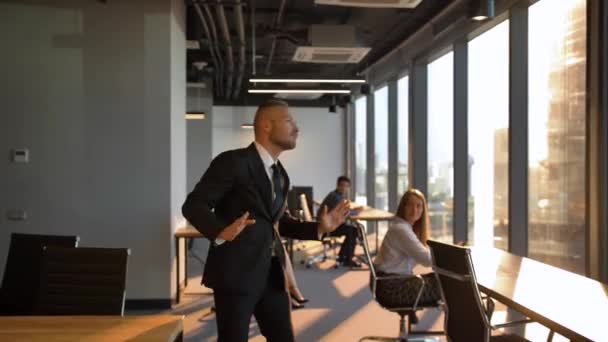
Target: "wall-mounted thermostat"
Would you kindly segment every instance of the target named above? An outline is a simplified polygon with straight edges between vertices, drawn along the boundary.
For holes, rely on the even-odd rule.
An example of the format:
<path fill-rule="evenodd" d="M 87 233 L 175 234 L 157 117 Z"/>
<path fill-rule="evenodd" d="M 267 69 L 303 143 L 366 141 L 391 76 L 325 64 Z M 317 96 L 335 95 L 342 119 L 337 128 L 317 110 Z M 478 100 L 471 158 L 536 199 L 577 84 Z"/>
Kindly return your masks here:
<path fill-rule="evenodd" d="M 22 149 L 15 149 L 11 151 L 11 156 L 12 162 L 17 163 L 28 163 L 29 161 L 29 153 L 28 149 L 24 148 L 20 148 Z"/>

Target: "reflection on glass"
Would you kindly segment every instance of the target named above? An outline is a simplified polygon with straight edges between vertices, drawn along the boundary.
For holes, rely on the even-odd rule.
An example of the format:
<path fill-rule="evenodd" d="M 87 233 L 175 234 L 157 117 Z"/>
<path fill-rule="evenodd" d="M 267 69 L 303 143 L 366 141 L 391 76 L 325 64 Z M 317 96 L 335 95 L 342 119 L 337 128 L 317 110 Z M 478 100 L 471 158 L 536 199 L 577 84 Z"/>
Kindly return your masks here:
<path fill-rule="evenodd" d="M 367 136 L 366 132 L 367 122 L 366 118 L 367 116 L 367 101 L 366 97 L 361 97 L 355 101 L 355 168 L 356 166 L 355 175 L 355 201 L 360 204 L 365 205 L 367 204 L 366 190 L 366 180 L 367 168 L 366 155 L 367 150 L 366 146 L 367 142 Z"/>
<path fill-rule="evenodd" d="M 432 229 L 431 238 L 452 243 L 453 229 L 453 111 L 453 53 L 449 52 L 428 65 L 428 192 L 427 196 Z"/>
<path fill-rule="evenodd" d="M 529 8 L 529 94 L 528 98 L 529 116 L 529 192 L 528 197 L 529 219 L 529 256 L 538 260 L 579 273 L 585 273 L 586 199 L 585 184 L 586 100 L 586 0 L 542 0 Z"/>
<path fill-rule="evenodd" d="M 509 150 L 508 146 L 509 120 L 509 22 L 505 21 L 469 42 L 468 47 L 468 138 L 470 187 L 469 192 L 469 205 L 468 242 L 477 246 L 500 248 L 504 250 L 508 249 L 508 171 Z"/>
<path fill-rule="evenodd" d="M 398 177 L 397 189 L 398 199 L 400 199 L 402 194 L 406 191 L 409 183 L 408 178 L 408 148 L 409 144 L 408 131 L 409 127 L 408 123 L 409 117 L 409 77 L 406 76 L 398 80 L 397 85 L 398 99 L 398 114 L 397 118 L 398 122 L 398 131 L 397 135 L 398 143 L 397 177 Z"/>
<path fill-rule="evenodd" d="M 388 87 L 386 86 L 374 92 L 374 127 L 375 136 L 374 140 L 375 152 L 374 156 L 375 166 L 375 201 L 374 206 L 379 209 L 388 210 Z"/>

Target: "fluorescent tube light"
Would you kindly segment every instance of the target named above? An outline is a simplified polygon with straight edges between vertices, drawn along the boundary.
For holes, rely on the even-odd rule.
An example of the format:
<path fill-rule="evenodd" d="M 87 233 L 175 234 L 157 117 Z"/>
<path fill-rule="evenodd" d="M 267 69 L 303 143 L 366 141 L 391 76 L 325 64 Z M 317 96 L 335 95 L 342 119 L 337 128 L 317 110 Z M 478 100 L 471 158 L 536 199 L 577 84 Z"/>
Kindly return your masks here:
<path fill-rule="evenodd" d="M 242 125 L 241 123 L 241 128 L 246 129 L 253 129 L 254 127 L 255 126 L 251 123 L 243 123 Z"/>
<path fill-rule="evenodd" d="M 328 89 L 249 89 L 247 93 L 321 93 L 342 94 L 350 94 L 350 90 Z"/>
<path fill-rule="evenodd" d="M 360 79 L 263 79 L 257 78 L 259 79 L 249 79 L 250 83 L 364 83 L 367 81 Z"/>
<path fill-rule="evenodd" d="M 199 113 L 193 112 L 191 113 L 186 113 L 186 119 L 189 120 L 201 120 L 206 118 L 206 114 L 204 113 Z"/>

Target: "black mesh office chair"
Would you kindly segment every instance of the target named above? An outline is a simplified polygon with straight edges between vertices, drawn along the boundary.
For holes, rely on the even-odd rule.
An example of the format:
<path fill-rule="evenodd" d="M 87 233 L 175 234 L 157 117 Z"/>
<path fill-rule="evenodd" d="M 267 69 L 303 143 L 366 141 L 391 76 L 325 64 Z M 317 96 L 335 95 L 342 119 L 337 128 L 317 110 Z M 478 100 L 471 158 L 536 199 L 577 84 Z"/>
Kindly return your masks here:
<path fill-rule="evenodd" d="M 496 325 L 491 325 L 491 318 L 494 308 L 492 300 L 488 297 L 482 298 L 477 283 L 469 248 L 461 247 L 430 240 L 428 244 L 431 249 L 433 259 L 433 269 L 438 279 L 443 299 L 446 304 L 446 334 L 450 341 L 459 342 L 477 341 L 481 342 L 496 341 L 528 341 L 517 335 L 502 335 L 492 336 L 491 330 L 532 322 L 528 319 Z"/>
<path fill-rule="evenodd" d="M 39 288 L 42 256 L 44 246 L 59 246 L 69 248 L 73 248 L 77 246 L 78 240 L 78 236 L 67 236 L 12 233 L 0 293 L 0 314 L 5 315 L 29 315 L 33 314 L 36 307 L 36 301 Z"/>
<path fill-rule="evenodd" d="M 379 276 L 375 269 L 371 255 L 367 239 L 363 238 L 362 243 L 366 260 L 370 270 L 370 287 L 374 298 L 378 304 L 387 310 L 396 313 L 400 316 L 399 329 L 400 333 L 398 337 L 391 337 L 369 336 L 363 337 L 359 341 L 371 340 L 376 341 L 436 341 L 436 339 L 428 338 L 432 335 L 443 335 L 444 331 L 412 331 L 411 326 L 411 321 L 406 319 L 411 313 L 428 308 L 440 308 L 442 303 L 434 302 L 422 302 L 421 299 L 425 284 L 424 278 L 418 275 L 406 276 L 397 275 L 385 276 Z M 395 298 L 387 292 L 382 291 L 378 291 L 378 283 L 384 280 L 392 280 L 396 279 L 411 280 L 412 277 L 419 279 L 419 284 L 412 294 L 412 302 L 404 306 L 400 298 Z M 356 225 L 363 237 L 366 234 L 364 226 L 360 224 Z"/>
<path fill-rule="evenodd" d="M 109 248 L 71 248 L 71 249 L 49 246 L 44 249 L 38 308 L 36 314 L 43 315 L 123 315 L 124 310 L 127 264 L 129 249 Z"/>

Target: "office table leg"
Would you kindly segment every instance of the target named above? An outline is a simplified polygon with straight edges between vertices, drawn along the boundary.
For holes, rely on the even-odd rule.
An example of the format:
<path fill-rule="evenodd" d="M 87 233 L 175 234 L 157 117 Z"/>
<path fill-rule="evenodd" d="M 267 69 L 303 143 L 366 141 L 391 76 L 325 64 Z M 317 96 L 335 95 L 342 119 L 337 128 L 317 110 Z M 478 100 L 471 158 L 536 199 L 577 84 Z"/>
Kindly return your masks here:
<path fill-rule="evenodd" d="M 176 303 L 179 303 L 181 298 L 180 297 L 180 254 L 179 241 L 179 237 L 175 237 L 175 245 L 177 270 L 176 271 Z"/>
<path fill-rule="evenodd" d="M 184 266 L 185 264 L 184 272 L 185 276 L 184 287 L 184 291 L 187 286 L 188 282 L 188 254 L 189 238 L 186 237 L 185 240 L 185 244 L 186 250 L 185 248 Z"/>
<path fill-rule="evenodd" d="M 376 255 L 379 251 L 379 234 L 378 223 L 375 221 L 371 221 L 370 223 L 372 224 L 375 232 L 375 248 L 374 255 Z"/>

